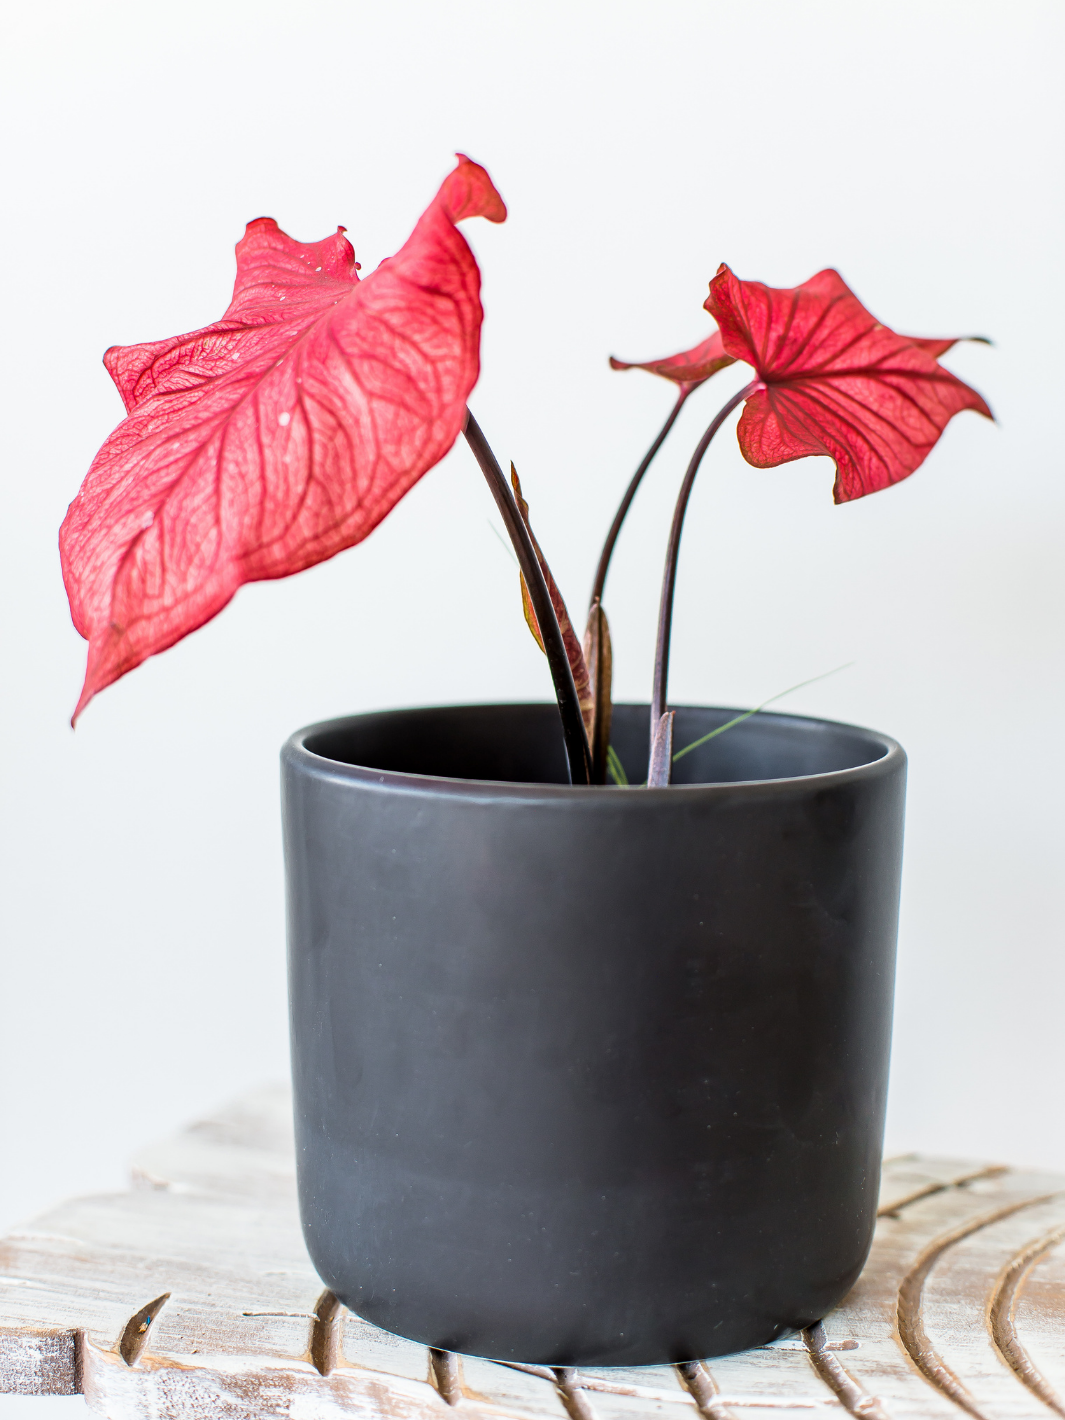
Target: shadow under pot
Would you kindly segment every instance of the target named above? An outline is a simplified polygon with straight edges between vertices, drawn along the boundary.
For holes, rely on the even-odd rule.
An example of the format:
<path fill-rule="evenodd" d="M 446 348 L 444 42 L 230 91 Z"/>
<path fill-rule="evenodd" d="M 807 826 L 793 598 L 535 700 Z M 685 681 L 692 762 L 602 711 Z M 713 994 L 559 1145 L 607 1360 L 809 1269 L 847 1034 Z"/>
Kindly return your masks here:
<path fill-rule="evenodd" d="M 655 1364 L 710 1357 L 760 1344 L 820 1318 L 845 1296 L 865 1263 L 874 1226 L 887 1080 L 903 827 L 905 756 L 893 739 L 860 728 L 797 716 L 760 714 L 680 759 L 670 788 L 568 787 L 555 706 L 535 704 L 424 709 L 352 716 L 297 732 L 283 748 L 283 809 L 288 899 L 291 1023 L 299 1195 L 305 1241 L 321 1278 L 354 1313 L 427 1345 L 508 1361 L 561 1365 Z M 621 704 L 614 709 L 613 744 L 633 785 L 646 774 L 648 708 Z M 679 708 L 673 742 L 680 749 L 734 716 L 729 709 Z"/>

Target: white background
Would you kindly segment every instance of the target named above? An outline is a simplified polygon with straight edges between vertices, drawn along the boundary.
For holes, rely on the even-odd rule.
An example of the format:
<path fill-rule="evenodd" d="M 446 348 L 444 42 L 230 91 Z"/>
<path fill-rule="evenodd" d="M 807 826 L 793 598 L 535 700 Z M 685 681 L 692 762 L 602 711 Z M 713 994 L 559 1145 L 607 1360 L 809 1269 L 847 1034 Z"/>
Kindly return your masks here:
<path fill-rule="evenodd" d="M 322 238 L 343 221 L 366 272 L 401 243 L 461 147 L 487 165 L 511 209 L 505 227 L 466 223 L 484 273 L 484 377 L 470 402 L 501 456 L 517 460 L 540 536 L 573 607 L 581 608 L 612 506 L 672 400 L 663 381 L 608 370 L 607 354 L 643 360 L 694 344 L 711 329 L 700 303 L 720 259 L 744 276 L 790 286 L 833 264 L 880 319 L 906 333 L 993 335 L 997 347 L 961 346 L 947 361 L 989 398 L 1000 424 L 962 414 L 916 476 L 894 490 L 836 509 L 826 460 L 761 473 L 743 465 L 730 430 L 713 447 L 692 504 L 680 572 L 672 698 L 745 706 L 847 660 L 857 664 L 785 704 L 893 732 L 912 756 L 889 1146 L 1065 1167 L 1062 926 L 1063 636 L 1061 56 L 1065 13 L 1057 0 L 775 3 L 321 3 L 45 3 L 8 10 L 3 54 L 2 626 L 3 924 L 0 1223 L 9 1224 L 75 1191 L 117 1188 L 135 1146 L 287 1067 L 277 750 L 292 729 L 319 718 L 377 706 L 549 696 L 546 666 L 523 626 L 512 565 L 490 529 L 493 507 L 468 451 L 458 446 L 364 544 L 290 581 L 246 587 L 216 621 L 102 694 L 70 732 L 85 650 L 69 621 L 56 553 L 56 529 L 96 449 L 122 412 L 99 358 L 105 347 L 188 331 L 224 311 L 244 222 L 265 212 L 302 241 Z M 608 586 L 620 698 L 646 698 L 663 542 L 680 469 L 706 420 L 744 378 L 739 366 L 695 395 L 631 515 Z"/>

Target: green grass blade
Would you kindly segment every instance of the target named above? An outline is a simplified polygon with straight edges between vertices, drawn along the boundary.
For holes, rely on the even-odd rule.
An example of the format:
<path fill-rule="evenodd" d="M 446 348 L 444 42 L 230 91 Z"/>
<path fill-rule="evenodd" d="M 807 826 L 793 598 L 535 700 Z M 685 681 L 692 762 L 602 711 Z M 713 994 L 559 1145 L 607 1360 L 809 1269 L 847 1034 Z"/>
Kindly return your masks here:
<path fill-rule="evenodd" d="M 516 569 L 520 570 L 518 562 L 511 547 L 492 521 L 486 518 L 487 525 L 504 550 Z"/>
<path fill-rule="evenodd" d="M 850 662 L 797 684 L 771 697 L 756 707 L 743 713 L 676 752 L 673 756 L 674 763 L 682 757 L 702 745 L 755 715 L 770 705 L 807 686 L 827 678 L 852 666 L 855 662 Z"/>
<path fill-rule="evenodd" d="M 607 753 L 607 770 L 616 785 L 621 786 L 629 786 L 629 781 L 624 767 L 612 745 L 609 745 Z"/>

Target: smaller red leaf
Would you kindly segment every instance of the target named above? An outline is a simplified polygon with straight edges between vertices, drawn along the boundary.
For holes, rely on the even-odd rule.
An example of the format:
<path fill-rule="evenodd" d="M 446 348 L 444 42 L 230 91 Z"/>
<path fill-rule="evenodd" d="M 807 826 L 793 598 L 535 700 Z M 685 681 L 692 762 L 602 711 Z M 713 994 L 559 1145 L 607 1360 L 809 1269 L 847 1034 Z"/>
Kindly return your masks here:
<path fill-rule="evenodd" d="M 705 307 L 718 322 L 725 350 L 754 367 L 761 385 L 748 398 L 736 432 L 744 458 L 755 467 L 767 468 L 812 455 L 826 455 L 836 462 L 835 502 L 847 501 L 898 483 L 921 465 L 953 416 L 966 408 L 993 417 L 981 396 L 939 364 L 934 356 L 955 342 L 901 336 L 871 316 L 834 270 L 824 270 L 796 289 L 775 289 L 758 282 L 741 281 L 723 264 L 711 284 Z"/>
<path fill-rule="evenodd" d="M 511 462 L 511 479 L 516 502 L 533 544 L 562 634 L 587 735 L 591 736 L 594 726 L 595 715 L 593 691 L 586 661 L 563 598 L 531 526 L 528 505 L 524 499 L 515 466 Z M 538 622 L 532 605 L 524 575 L 520 573 L 523 609 L 526 621 L 533 636 L 541 650 L 545 649 Z"/>
<path fill-rule="evenodd" d="M 615 370 L 642 369 L 670 380 L 689 392 L 723 368 L 735 362 L 736 357 L 726 352 L 719 331 L 714 331 L 709 337 L 692 349 L 672 356 L 649 362 L 624 362 L 610 356 L 610 367 Z"/>

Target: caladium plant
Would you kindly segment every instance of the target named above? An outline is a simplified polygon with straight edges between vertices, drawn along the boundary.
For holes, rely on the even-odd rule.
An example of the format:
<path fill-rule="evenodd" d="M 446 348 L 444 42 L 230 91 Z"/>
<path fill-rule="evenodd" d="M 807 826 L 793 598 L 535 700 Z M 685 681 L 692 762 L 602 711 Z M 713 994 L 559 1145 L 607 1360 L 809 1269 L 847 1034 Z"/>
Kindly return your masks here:
<path fill-rule="evenodd" d="M 834 460 L 836 502 L 864 496 L 908 477 L 923 462 L 954 415 L 967 409 L 992 417 L 982 397 L 938 362 L 956 340 L 901 336 L 876 320 L 831 269 L 788 291 L 740 279 L 722 264 L 704 304 L 718 327 L 692 350 L 639 365 L 611 359 L 614 369 L 645 369 L 675 384 L 675 404 L 628 485 L 599 557 L 583 646 L 532 527 L 516 472 L 509 483 L 466 403 L 479 375 L 480 271 L 457 224 L 470 216 L 505 221 L 506 208 L 485 168 L 462 155 L 401 249 L 363 280 L 343 228 L 316 244 L 297 243 L 267 217 L 252 222 L 238 244 L 234 297 L 221 320 L 184 336 L 106 351 L 105 360 L 128 413 L 97 454 L 59 532 L 63 572 L 74 624 L 89 643 L 86 675 L 74 720 L 98 691 L 216 616 L 243 583 L 290 575 L 361 541 L 464 434 L 489 484 L 518 558 L 525 619 L 550 662 L 572 783 L 603 784 L 616 760 L 610 749 L 611 646 L 603 599 L 612 552 L 635 492 L 689 396 L 721 369 L 744 361 L 754 376 L 712 419 L 690 459 L 677 501 L 663 575 L 650 721 L 649 786 L 668 785 L 674 754 L 666 688 L 677 556 L 688 498 L 707 447 L 731 412 L 743 404 L 736 435 L 746 462 L 763 469 L 817 454 Z"/>

